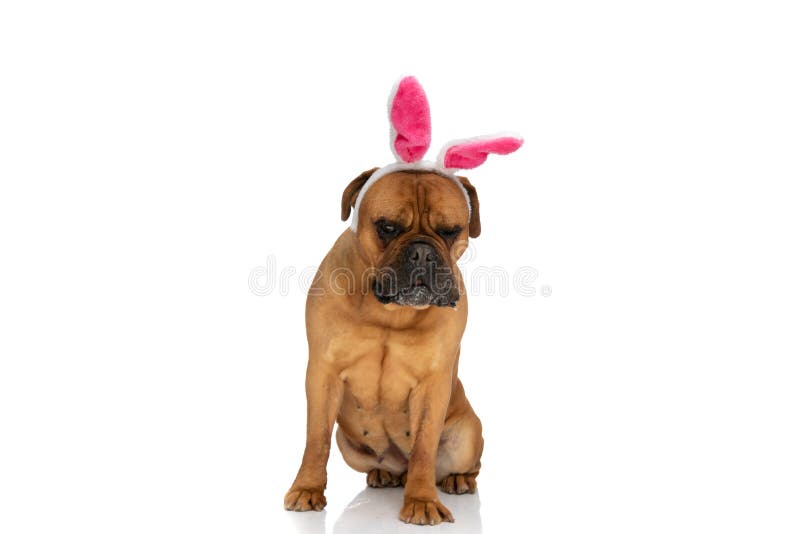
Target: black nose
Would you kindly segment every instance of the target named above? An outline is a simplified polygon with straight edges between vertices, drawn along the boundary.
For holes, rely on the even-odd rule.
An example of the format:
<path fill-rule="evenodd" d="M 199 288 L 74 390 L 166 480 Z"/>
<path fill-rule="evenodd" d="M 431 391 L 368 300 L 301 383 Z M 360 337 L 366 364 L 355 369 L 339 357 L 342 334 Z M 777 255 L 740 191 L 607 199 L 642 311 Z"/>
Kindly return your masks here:
<path fill-rule="evenodd" d="M 434 247 L 429 244 L 422 242 L 414 242 L 409 245 L 407 249 L 408 260 L 416 267 L 421 267 L 426 268 L 431 264 L 437 263 L 438 259 L 438 255 Z"/>

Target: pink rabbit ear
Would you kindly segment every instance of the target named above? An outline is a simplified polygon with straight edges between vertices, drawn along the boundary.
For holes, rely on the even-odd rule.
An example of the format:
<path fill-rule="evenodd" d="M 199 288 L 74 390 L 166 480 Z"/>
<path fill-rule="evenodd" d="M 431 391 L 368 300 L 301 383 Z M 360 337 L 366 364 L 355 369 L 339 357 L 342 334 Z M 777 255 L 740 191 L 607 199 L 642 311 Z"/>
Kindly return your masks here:
<path fill-rule="evenodd" d="M 496 136 L 480 137 L 451 142 L 443 150 L 439 158 L 440 164 L 447 169 L 472 169 L 484 163 L 489 154 L 505 155 L 514 152 L 524 143 L 520 137 L 510 136 Z"/>
<path fill-rule="evenodd" d="M 421 160 L 429 148 L 431 140 L 431 127 L 430 110 L 426 95 L 420 83 L 413 76 L 408 76 L 401 79 L 398 83 L 390 98 L 390 105 L 389 116 L 392 127 L 391 132 L 391 142 L 392 150 L 400 161 L 411 163 Z"/>

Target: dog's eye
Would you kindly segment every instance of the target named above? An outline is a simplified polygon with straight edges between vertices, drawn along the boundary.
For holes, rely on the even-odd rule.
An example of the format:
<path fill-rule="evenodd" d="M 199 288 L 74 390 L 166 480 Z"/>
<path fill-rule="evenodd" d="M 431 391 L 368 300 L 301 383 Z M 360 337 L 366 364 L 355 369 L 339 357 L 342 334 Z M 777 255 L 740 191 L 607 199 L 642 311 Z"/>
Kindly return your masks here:
<path fill-rule="evenodd" d="M 440 236 L 446 240 L 451 240 L 458 236 L 461 232 L 462 228 L 458 226 L 453 227 L 449 228 L 439 227 L 436 231 Z"/>
<path fill-rule="evenodd" d="M 383 240 L 389 240 L 395 237 L 400 234 L 401 230 L 400 225 L 384 219 L 380 219 L 375 223 L 378 236 Z"/>

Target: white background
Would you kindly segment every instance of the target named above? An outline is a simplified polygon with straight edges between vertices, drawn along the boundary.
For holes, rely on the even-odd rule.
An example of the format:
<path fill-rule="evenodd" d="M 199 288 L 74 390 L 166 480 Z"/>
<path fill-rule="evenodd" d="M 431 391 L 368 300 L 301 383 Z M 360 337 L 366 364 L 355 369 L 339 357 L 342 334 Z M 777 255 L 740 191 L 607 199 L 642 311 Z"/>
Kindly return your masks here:
<path fill-rule="evenodd" d="M 479 495 L 447 498 L 457 523 L 436 528 L 453 532 L 799 532 L 800 458 L 799 320 L 800 22 L 792 2 L 606 2 L 325 4 L 245 2 L 8 2 L 0 6 L 0 530 L 4 532 L 282 532 L 417 531 L 396 521 L 402 495 L 396 490 L 362 492 L 365 477 L 345 467 L 337 450 L 331 454 L 327 512 L 294 514 L 282 511 L 282 498 L 299 464 L 304 438 L 304 294 L 296 274 L 266 297 L 252 294 L 247 277 L 271 258 L 284 274 L 316 265 L 346 225 L 338 219 L 341 190 L 362 170 L 391 162 L 384 103 L 399 75 L 416 74 L 428 91 L 433 117 L 433 153 L 449 139 L 510 129 L 525 135 L 525 147 L 468 174 L 480 194 L 484 230 L 466 267 L 536 268 L 535 296 L 481 290 L 470 296 L 470 320 L 463 344 L 461 376 L 486 433 Z"/>

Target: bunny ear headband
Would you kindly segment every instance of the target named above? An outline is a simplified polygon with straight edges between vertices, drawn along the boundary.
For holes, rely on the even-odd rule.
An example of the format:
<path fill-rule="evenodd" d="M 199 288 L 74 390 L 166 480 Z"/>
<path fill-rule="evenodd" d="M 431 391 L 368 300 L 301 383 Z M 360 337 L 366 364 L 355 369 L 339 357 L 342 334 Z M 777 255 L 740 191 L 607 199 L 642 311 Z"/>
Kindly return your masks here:
<path fill-rule="evenodd" d="M 451 180 L 458 185 L 464 194 L 470 213 L 472 209 L 467 191 L 455 175 L 458 170 L 475 168 L 485 162 L 489 154 L 505 155 L 513 152 L 521 146 L 524 141 L 518 136 L 509 134 L 484 136 L 448 142 L 442 149 L 436 161 L 428 161 L 422 160 L 431 143 L 431 127 L 430 110 L 426 95 L 420 83 L 411 75 L 399 80 L 392 91 L 389 101 L 389 117 L 391 125 L 390 142 L 397 161 L 374 172 L 360 190 L 355 202 L 351 230 L 357 231 L 360 204 L 368 188 L 383 176 L 395 172 L 411 170 L 433 172 Z"/>

